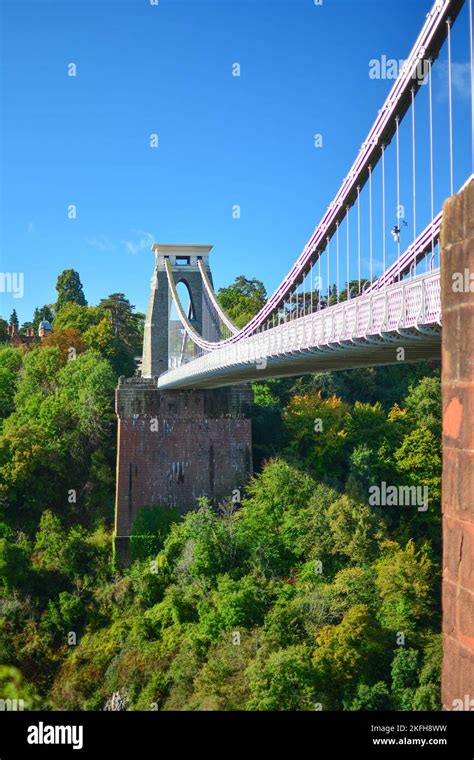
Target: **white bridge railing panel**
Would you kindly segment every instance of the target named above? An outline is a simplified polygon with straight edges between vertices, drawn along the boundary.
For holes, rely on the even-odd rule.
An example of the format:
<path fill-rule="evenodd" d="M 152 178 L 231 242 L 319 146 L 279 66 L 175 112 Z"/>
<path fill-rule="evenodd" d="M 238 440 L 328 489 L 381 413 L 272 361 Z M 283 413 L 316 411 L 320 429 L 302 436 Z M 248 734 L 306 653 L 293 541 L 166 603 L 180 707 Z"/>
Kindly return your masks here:
<path fill-rule="evenodd" d="M 295 318 L 263 332 L 255 334 L 242 341 L 205 354 L 192 362 L 183 365 L 160 376 L 159 387 L 171 387 L 188 379 L 190 386 L 193 381 L 211 372 L 214 376 L 242 366 L 267 361 L 273 361 L 305 351 L 310 351 L 315 354 L 332 349 L 357 350 L 354 340 L 359 345 L 365 342 L 403 340 L 411 333 L 413 337 L 424 333 L 427 329 L 438 330 L 441 323 L 440 282 L 439 269 L 430 273 L 397 283 L 376 294 L 366 294 L 299 318 Z"/>

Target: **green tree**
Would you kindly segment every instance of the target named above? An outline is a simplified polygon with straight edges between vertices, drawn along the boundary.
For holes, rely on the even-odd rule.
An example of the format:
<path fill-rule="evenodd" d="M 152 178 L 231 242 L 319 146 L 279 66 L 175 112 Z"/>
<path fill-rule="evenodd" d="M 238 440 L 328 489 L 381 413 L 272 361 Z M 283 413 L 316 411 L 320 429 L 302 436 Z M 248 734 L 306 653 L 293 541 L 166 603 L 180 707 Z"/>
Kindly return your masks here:
<path fill-rule="evenodd" d="M 339 498 L 338 492 L 324 484 L 314 484 L 311 494 L 307 503 L 307 509 L 301 509 L 292 515 L 293 551 L 308 560 L 321 561 L 324 568 L 324 575 L 331 575 L 340 564 L 335 557 L 336 553 L 333 532 L 331 528 L 328 515 L 330 506 Z"/>
<path fill-rule="evenodd" d="M 133 375 L 135 371 L 135 357 L 141 353 L 144 315 L 134 311 L 134 307 L 122 293 L 116 293 L 101 301 L 97 309 L 102 318 L 88 328 L 84 335 L 86 341 L 88 345 L 101 353 L 110 363 L 117 375 Z"/>
<path fill-rule="evenodd" d="M 424 377 L 415 385 L 411 385 L 405 401 L 405 405 L 409 418 L 415 425 L 426 427 L 439 439 L 441 432 L 441 384 L 438 376 L 433 377 Z"/>
<path fill-rule="evenodd" d="M 435 609 L 435 601 L 433 590 L 436 572 L 428 547 L 424 545 L 417 551 L 414 543 L 411 539 L 404 548 L 391 541 L 386 543 L 381 557 L 374 563 L 375 581 L 381 600 L 379 618 L 383 626 L 392 631 L 401 631 L 407 635 L 416 631 L 420 625 L 426 625 L 427 621 L 432 620 Z"/>
<path fill-rule="evenodd" d="M 6 701 L 6 709 L 8 709 L 8 701 L 14 704 L 13 700 L 23 700 L 23 709 L 28 710 L 32 710 L 44 708 L 44 701 L 40 699 L 33 685 L 27 682 L 20 670 L 16 667 L 8 665 L 0 665 L 0 697 Z M 20 709 L 17 705 L 16 709 Z"/>
<path fill-rule="evenodd" d="M 357 502 L 344 495 L 331 504 L 328 510 L 328 519 L 329 527 L 332 533 L 334 552 L 347 556 L 352 562 L 361 565 L 375 558 L 379 550 L 379 544 L 384 537 L 385 531 L 383 523 L 366 504 Z"/>
<path fill-rule="evenodd" d="M 14 308 L 10 316 L 9 322 L 10 326 L 15 326 L 18 331 L 19 323 L 19 319 L 16 310 Z"/>
<path fill-rule="evenodd" d="M 415 693 L 413 700 L 413 710 L 437 711 L 441 710 L 441 679 L 443 652 L 442 634 L 438 633 L 427 635 L 424 645 L 423 654 L 423 661 L 419 676 L 419 685 Z"/>
<path fill-rule="evenodd" d="M 262 383 L 254 383 L 252 387 L 253 393 L 252 416 L 252 444 L 254 469 L 259 470 L 265 460 L 273 457 L 283 450 L 288 441 L 288 436 L 282 421 L 282 408 L 280 400 L 273 390 L 276 383 L 270 381 Z"/>
<path fill-rule="evenodd" d="M 403 485 L 419 489 L 419 493 L 427 500 L 426 504 L 404 508 L 400 515 L 399 522 L 398 537 L 403 543 L 412 538 L 418 541 L 426 539 L 430 541 L 435 552 L 440 556 L 441 550 L 441 516 L 440 512 L 441 500 L 441 440 L 427 427 L 421 425 L 413 430 L 404 437 L 401 444 L 394 452 L 395 471 Z"/>
<path fill-rule="evenodd" d="M 78 272 L 72 269 L 66 269 L 57 277 L 56 289 L 58 294 L 55 309 L 56 313 L 59 313 L 66 303 L 74 303 L 80 306 L 86 306 L 87 302 L 84 295 L 82 283 Z"/>
<path fill-rule="evenodd" d="M 206 662 L 201 666 L 197 665 L 195 674 L 192 679 L 192 692 L 188 698 L 178 697 L 178 709 L 184 705 L 185 709 L 194 710 L 244 710 L 250 695 L 246 668 L 253 657 L 258 643 L 258 634 L 245 631 L 241 637 L 239 645 L 233 643 L 231 634 L 225 633 L 218 642 L 210 648 Z M 192 662 L 192 655 L 188 648 L 182 648 L 183 654 L 187 654 L 190 662 Z M 176 678 L 177 669 L 173 667 L 173 677 Z M 167 705 L 167 709 L 173 709 L 173 704 Z"/>
<path fill-rule="evenodd" d="M 61 570 L 62 559 L 66 537 L 66 532 L 62 526 L 60 518 L 49 510 L 45 510 L 41 516 L 38 530 L 36 534 L 34 548 L 34 554 L 35 562 L 38 566 L 48 570 Z"/>
<path fill-rule="evenodd" d="M 418 686 L 418 676 L 419 664 L 418 666 L 419 652 L 411 648 L 400 648 L 395 654 L 391 664 L 392 686 L 392 696 L 397 709 L 404 710 L 412 710 L 417 686 Z"/>
<path fill-rule="evenodd" d="M 49 571 L 56 571 L 71 578 L 80 577 L 90 574 L 94 574 L 94 568 L 93 564 L 94 558 L 98 553 L 89 539 L 89 534 L 84 527 L 78 525 L 71 527 L 68 532 L 62 525 L 60 518 L 48 509 L 42 514 L 39 529 L 35 537 L 34 556 L 36 566 Z"/>
<path fill-rule="evenodd" d="M 315 477 L 322 480 L 329 475 L 333 481 L 341 478 L 344 472 L 344 452 L 346 441 L 345 421 L 348 411 L 348 406 L 335 396 L 324 400 L 320 392 L 315 392 L 293 397 L 285 409 L 283 415 L 283 419 L 291 438 L 289 450 L 296 459 L 305 463 Z M 330 474 L 328 470 L 328 464 L 329 460 L 331 463 Z"/>
<path fill-rule="evenodd" d="M 11 590 L 22 586 L 28 576 L 29 568 L 29 554 L 27 549 L 24 545 L 12 543 L 6 538 L 0 538 L 0 581 L 6 590 Z"/>
<path fill-rule="evenodd" d="M 22 350 L 16 347 L 4 345 L 0 347 L 0 417 L 7 417 L 14 409 L 14 397 L 17 386 L 18 374 L 22 364 L 22 359 L 23 355 Z"/>
<path fill-rule="evenodd" d="M 441 494 L 441 441 L 428 428 L 423 425 L 415 429 L 404 438 L 400 447 L 395 451 L 394 455 L 396 466 L 399 472 L 403 474 L 409 485 L 424 486 L 428 488 L 429 499 L 432 504 L 439 502 Z"/>
<path fill-rule="evenodd" d="M 371 686 L 364 684 L 359 684 L 355 697 L 349 702 L 344 705 L 344 709 L 352 711 L 374 711 L 383 710 L 387 711 L 392 709 L 392 704 L 389 689 L 384 681 L 379 681 Z"/>
<path fill-rule="evenodd" d="M 329 600 L 333 601 L 333 607 L 342 611 L 343 614 L 351 608 L 361 604 L 365 605 L 375 612 L 378 607 L 379 602 L 373 576 L 373 569 L 369 566 L 362 567 L 358 566 L 345 567 L 336 574 L 332 583 L 328 584 L 326 588 L 326 592 Z"/>
<path fill-rule="evenodd" d="M 59 594 L 57 601 L 50 600 L 48 604 L 48 612 L 46 621 L 46 627 L 51 630 L 64 634 L 72 630 L 77 633 L 83 622 L 86 612 L 86 608 L 82 599 L 76 594 L 71 593 L 67 591 L 64 591 Z"/>
<path fill-rule="evenodd" d="M 242 275 L 237 277 L 232 285 L 224 288 L 220 288 L 217 294 L 218 300 L 220 304 L 229 317 L 238 327 L 242 327 L 256 315 L 265 304 L 267 295 L 263 283 L 257 279 L 249 279 Z"/>
<path fill-rule="evenodd" d="M 8 322 L 2 318 L 0 316 L 0 344 L 8 342 L 9 339 L 8 334 Z"/>
<path fill-rule="evenodd" d="M 114 336 L 124 344 L 134 349 L 140 348 L 142 334 L 141 330 L 144 319 L 144 314 L 134 311 L 135 307 L 130 302 L 123 293 L 113 293 L 106 298 L 101 300 L 98 306 L 99 310 L 107 314 L 113 331 Z"/>
<path fill-rule="evenodd" d="M 5 513 L 10 524 L 15 528 L 30 531 L 35 527 L 38 516 L 47 504 L 57 504 L 59 484 L 67 482 L 68 476 L 67 460 L 62 449 L 61 441 L 52 437 L 38 422 L 24 422 L 18 419 L 16 412 L 5 420 L 3 434 L 0 438 L 0 494 L 5 503 Z"/>
<path fill-rule="evenodd" d="M 259 570 L 267 575 L 288 575 L 298 558 L 296 539 L 302 528 L 301 523 L 296 521 L 296 516 L 307 506 L 315 487 L 315 481 L 303 472 L 281 460 L 271 460 L 262 472 L 249 483 L 247 490 L 248 496 L 243 502 L 244 508 L 236 514 L 235 527 L 236 539 L 249 567 Z"/>
<path fill-rule="evenodd" d="M 15 525 L 30 529 L 35 525 L 40 513 L 48 507 L 60 512 L 67 511 L 71 514 L 79 508 L 79 501 L 68 502 L 69 491 L 73 487 L 78 498 L 84 488 L 80 505 L 82 520 L 92 517 L 87 508 L 92 499 L 98 479 L 105 472 L 104 467 L 114 468 L 114 442 L 111 435 L 114 423 L 112 402 L 115 378 L 109 364 L 94 352 L 88 351 L 62 366 L 59 348 L 42 348 L 27 352 L 24 358 L 24 365 L 14 398 L 15 410 L 3 423 L 3 435 L 0 439 L 0 491 L 7 502 L 10 516 Z M 108 458 L 99 463 L 92 453 L 99 448 Z"/>
<path fill-rule="evenodd" d="M 315 672 L 311 663 L 311 652 L 305 645 L 295 645 L 270 653 L 266 659 L 263 654 L 250 664 L 247 673 L 249 681 L 251 697 L 248 701 L 246 709 L 262 711 L 282 710 L 287 711 L 314 709 L 315 703 L 319 701 Z"/>
<path fill-rule="evenodd" d="M 215 617 L 220 629 L 225 630 L 233 630 L 239 627 L 251 628 L 262 624 L 266 612 L 271 605 L 273 594 L 268 582 L 254 574 L 247 575 L 237 580 L 232 579 L 227 573 L 219 576 L 217 580 L 217 588 L 212 594 L 210 601 L 210 608 L 215 611 Z"/>
<path fill-rule="evenodd" d="M 13 399 L 16 386 L 16 374 L 3 367 L 0 366 L 0 417 L 6 417 L 14 408 Z"/>
<path fill-rule="evenodd" d="M 374 619 L 370 609 L 365 605 L 357 605 L 348 611 L 339 625 L 325 626 L 316 637 L 317 647 L 313 654 L 313 664 L 322 684 L 326 697 L 324 707 L 338 708 L 344 696 L 355 694 L 359 682 L 368 683 L 376 680 L 383 668 L 383 658 L 385 646 L 384 638 Z"/>
<path fill-rule="evenodd" d="M 102 312 L 96 307 L 92 306 L 80 305 L 74 302 L 66 302 L 62 307 L 60 313 L 55 317 L 54 326 L 55 330 L 60 329 L 68 329 L 72 328 L 77 330 L 82 334 L 86 332 L 90 327 L 99 323 L 104 316 Z"/>
<path fill-rule="evenodd" d="M 25 355 L 23 363 L 23 370 L 19 379 L 15 401 L 18 417 L 27 422 L 37 419 L 38 413 L 38 407 L 45 398 L 57 389 L 57 375 L 61 365 L 60 351 L 56 346 L 48 348 L 36 348 Z"/>
<path fill-rule="evenodd" d="M 23 323 L 19 331 L 20 334 L 22 335 L 26 335 L 27 330 L 28 330 L 33 327 L 33 323 L 31 321 L 27 321 Z"/>

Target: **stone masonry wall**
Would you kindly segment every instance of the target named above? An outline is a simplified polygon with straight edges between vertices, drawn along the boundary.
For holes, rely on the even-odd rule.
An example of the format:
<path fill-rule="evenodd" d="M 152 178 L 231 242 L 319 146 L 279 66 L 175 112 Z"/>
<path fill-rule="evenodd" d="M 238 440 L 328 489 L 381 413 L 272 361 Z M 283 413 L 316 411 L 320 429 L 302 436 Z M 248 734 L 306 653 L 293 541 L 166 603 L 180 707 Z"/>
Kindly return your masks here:
<path fill-rule="evenodd" d="M 443 629 L 444 651 L 442 686 L 442 700 L 444 709 L 474 709 L 474 180 L 466 189 L 446 202 L 444 207 L 441 243 L 441 292 L 443 321 L 442 338 L 443 460 L 443 483 L 442 500 L 443 522 Z"/>
<path fill-rule="evenodd" d="M 242 489 L 252 471 L 250 410 L 251 406 L 251 390 L 246 386 L 200 391 L 159 391 L 154 380 L 130 379 L 121 381 L 116 392 L 116 411 L 118 418 L 117 482 L 116 501 L 116 550 L 124 559 L 127 552 L 128 540 L 135 515 L 142 506 L 159 504 L 185 511 L 196 508 L 198 497 L 206 495 L 216 504 L 230 496 L 235 488 Z"/>

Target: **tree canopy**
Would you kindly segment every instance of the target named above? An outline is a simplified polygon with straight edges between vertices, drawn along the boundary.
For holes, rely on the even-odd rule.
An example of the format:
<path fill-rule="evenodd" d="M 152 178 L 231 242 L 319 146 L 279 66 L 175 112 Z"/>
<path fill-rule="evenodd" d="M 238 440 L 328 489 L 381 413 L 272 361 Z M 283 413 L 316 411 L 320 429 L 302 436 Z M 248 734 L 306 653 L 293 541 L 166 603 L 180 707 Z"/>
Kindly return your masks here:
<path fill-rule="evenodd" d="M 56 313 L 59 313 L 66 303 L 73 303 L 82 306 L 88 305 L 84 295 L 82 283 L 78 272 L 72 269 L 66 269 L 58 276 L 56 286 L 57 294 L 57 300 L 55 306 Z"/>
<path fill-rule="evenodd" d="M 116 454 L 115 388 L 118 374 L 133 375 L 142 340 L 144 318 L 122 293 L 113 293 L 93 305 L 87 305 L 78 273 L 68 269 L 58 277 L 58 304 L 36 309 L 31 322 L 48 319 L 54 328 L 43 340 L 17 346 L 0 343 L 0 689 L 3 695 L 24 699 L 28 708 L 66 709 L 201 710 L 439 710 L 441 653 L 439 579 L 441 565 L 440 510 L 441 503 L 440 386 L 438 370 L 425 364 L 321 374 L 254 383 L 253 419 L 255 474 L 242 488 L 240 503 L 213 504 L 203 494 L 185 515 L 158 503 L 139 509 L 132 527 L 130 568 L 116 566 L 112 549 Z M 236 323 L 243 324 L 261 308 L 267 297 L 262 283 L 241 277 L 218 294 L 223 306 Z M 368 500 L 370 489 L 383 483 L 397 489 L 427 489 L 426 509 L 412 503 L 396 506 Z"/>
<path fill-rule="evenodd" d="M 235 280 L 233 284 L 227 287 L 220 288 L 217 294 L 218 300 L 224 310 L 232 321 L 239 327 L 243 327 L 264 306 L 267 296 L 265 288 L 262 282 L 255 278 L 249 279 L 240 274 Z"/>

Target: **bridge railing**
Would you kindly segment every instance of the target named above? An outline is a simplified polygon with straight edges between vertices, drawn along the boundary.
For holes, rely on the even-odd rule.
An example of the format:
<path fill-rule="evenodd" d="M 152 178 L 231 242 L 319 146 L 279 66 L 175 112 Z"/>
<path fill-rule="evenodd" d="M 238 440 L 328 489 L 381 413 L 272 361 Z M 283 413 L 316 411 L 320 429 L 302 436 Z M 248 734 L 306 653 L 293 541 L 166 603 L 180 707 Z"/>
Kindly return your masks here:
<path fill-rule="evenodd" d="M 266 368 L 267 362 L 277 359 L 281 362 L 286 356 L 290 362 L 301 352 L 322 354 L 378 342 L 383 343 L 415 341 L 427 333 L 438 333 L 441 324 L 440 281 L 439 269 L 389 286 L 380 291 L 353 299 L 281 324 L 251 336 L 245 341 L 228 345 L 203 355 L 192 362 L 159 376 L 159 388 L 177 387 L 181 384 L 187 385 L 209 373 L 222 373 L 226 370 L 245 365 L 254 365 L 256 379 L 260 368 Z"/>

